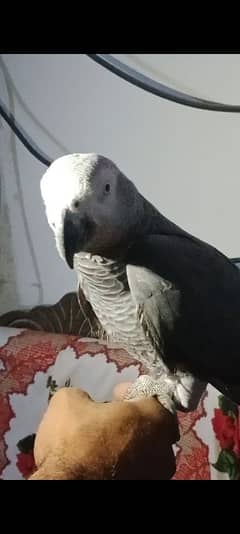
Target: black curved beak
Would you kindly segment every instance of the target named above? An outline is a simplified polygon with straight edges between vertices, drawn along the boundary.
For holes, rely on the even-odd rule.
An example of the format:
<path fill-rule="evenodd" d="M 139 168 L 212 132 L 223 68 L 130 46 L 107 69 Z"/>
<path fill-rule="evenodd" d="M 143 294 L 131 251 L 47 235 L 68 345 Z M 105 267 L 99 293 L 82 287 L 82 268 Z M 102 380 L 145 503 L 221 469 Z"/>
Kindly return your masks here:
<path fill-rule="evenodd" d="M 70 268 L 73 269 L 73 265 L 74 255 L 75 254 L 83 250 L 91 234 L 92 224 L 86 216 L 81 217 L 77 214 L 75 214 L 67 210 L 64 217 L 63 230 L 63 239 L 64 255 L 67 263 Z"/>

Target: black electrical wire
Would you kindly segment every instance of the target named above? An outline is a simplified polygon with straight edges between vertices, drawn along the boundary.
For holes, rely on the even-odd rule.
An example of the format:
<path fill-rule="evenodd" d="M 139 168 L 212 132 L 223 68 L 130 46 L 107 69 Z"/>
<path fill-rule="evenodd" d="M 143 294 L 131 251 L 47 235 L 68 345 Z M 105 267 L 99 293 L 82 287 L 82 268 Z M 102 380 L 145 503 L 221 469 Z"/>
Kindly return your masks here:
<path fill-rule="evenodd" d="M 228 105 L 197 98 L 181 92 L 155 81 L 107 54 L 87 54 L 87 56 L 93 60 L 128 82 L 149 92 L 163 98 L 187 106 L 212 111 L 240 113 L 240 106 L 234 105 Z M 0 98 L 0 116 L 5 120 L 28 151 L 38 160 L 45 165 L 48 166 L 53 162 L 36 144 L 29 136 L 5 105 Z"/>
<path fill-rule="evenodd" d="M 115 74 L 130 83 L 146 91 L 164 99 L 169 100 L 182 105 L 203 110 L 219 112 L 240 113 L 240 105 L 230 105 L 198 98 L 174 89 L 150 78 L 146 76 L 129 66 L 108 54 L 87 54 L 88 57 Z"/>
<path fill-rule="evenodd" d="M 42 163 L 48 167 L 52 162 L 48 156 L 42 152 L 42 151 L 29 136 L 23 128 L 16 120 L 12 113 L 9 111 L 0 98 L 0 114 L 14 132 L 15 134 L 29 152 L 37 159 Z"/>
<path fill-rule="evenodd" d="M 186 106 L 213 111 L 229 112 L 240 113 L 240 106 L 234 105 L 227 105 L 201 99 L 192 96 L 173 89 L 158 82 L 156 82 L 150 78 L 145 76 L 112 57 L 111 55 L 87 54 L 87 56 L 122 78 L 131 83 L 145 90 L 158 96 Z M 25 147 L 34 157 L 46 166 L 51 166 L 52 160 L 40 149 L 19 124 L 11 112 L 7 108 L 0 98 L 0 114 L 14 132 L 15 134 Z M 236 264 L 240 263 L 240 258 L 230 258 L 231 262 Z"/>

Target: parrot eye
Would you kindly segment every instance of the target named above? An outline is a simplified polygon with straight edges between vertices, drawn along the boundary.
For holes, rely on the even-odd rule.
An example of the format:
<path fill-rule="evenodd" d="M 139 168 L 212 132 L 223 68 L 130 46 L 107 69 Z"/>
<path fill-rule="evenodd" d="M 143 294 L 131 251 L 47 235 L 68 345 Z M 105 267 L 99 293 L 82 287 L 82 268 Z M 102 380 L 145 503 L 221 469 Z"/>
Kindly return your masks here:
<path fill-rule="evenodd" d="M 76 209 L 78 209 L 80 205 L 80 203 L 77 199 L 75 202 L 74 200 L 73 207 Z"/>
<path fill-rule="evenodd" d="M 105 186 L 105 193 L 109 193 L 110 191 L 110 185 L 108 182 Z"/>

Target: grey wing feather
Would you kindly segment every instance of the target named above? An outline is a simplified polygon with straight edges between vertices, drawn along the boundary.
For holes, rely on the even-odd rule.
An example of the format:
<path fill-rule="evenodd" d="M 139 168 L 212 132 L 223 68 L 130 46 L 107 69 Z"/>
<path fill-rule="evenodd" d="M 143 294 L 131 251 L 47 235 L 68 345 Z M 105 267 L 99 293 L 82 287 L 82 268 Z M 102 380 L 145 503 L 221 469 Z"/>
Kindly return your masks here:
<path fill-rule="evenodd" d="M 129 286 L 142 317 L 142 321 L 155 345 L 163 351 L 163 358 L 168 366 L 179 364 L 184 364 L 186 370 L 192 373 L 197 377 L 213 384 L 236 401 L 240 403 L 240 274 L 238 269 L 223 255 L 210 246 L 198 240 L 174 235 L 167 236 L 155 235 L 146 238 L 132 247 L 129 254 L 127 269 Z"/>
<path fill-rule="evenodd" d="M 149 269 L 137 265 L 127 264 L 127 272 L 129 287 L 138 310 L 139 318 L 146 334 L 150 339 L 155 349 L 162 354 L 164 353 L 164 334 L 167 327 L 170 331 L 173 327 L 178 314 L 180 294 L 173 286 L 170 282 L 160 277 Z"/>

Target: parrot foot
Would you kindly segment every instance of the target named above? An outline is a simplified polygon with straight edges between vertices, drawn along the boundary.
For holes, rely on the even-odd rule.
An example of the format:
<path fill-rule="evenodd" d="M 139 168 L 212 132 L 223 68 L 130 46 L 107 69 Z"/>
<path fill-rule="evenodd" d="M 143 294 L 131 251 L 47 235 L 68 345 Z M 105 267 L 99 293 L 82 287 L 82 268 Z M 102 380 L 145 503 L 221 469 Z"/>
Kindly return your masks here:
<path fill-rule="evenodd" d="M 186 373 L 180 373 L 175 375 L 171 375 L 165 374 L 157 379 L 155 379 L 148 375 L 140 375 L 137 379 L 128 389 L 125 400 L 135 400 L 139 398 L 155 396 L 162 405 L 173 414 L 177 410 L 187 412 L 195 410 L 206 388 L 206 383 L 198 380 L 190 374 Z"/>
<path fill-rule="evenodd" d="M 137 378 L 137 380 L 129 387 L 125 396 L 125 400 L 136 400 L 143 397 L 150 397 L 155 396 L 158 400 L 169 412 L 174 413 L 175 411 L 175 405 L 174 400 L 171 389 L 165 380 L 158 381 L 154 379 L 147 375 L 142 375 Z"/>

